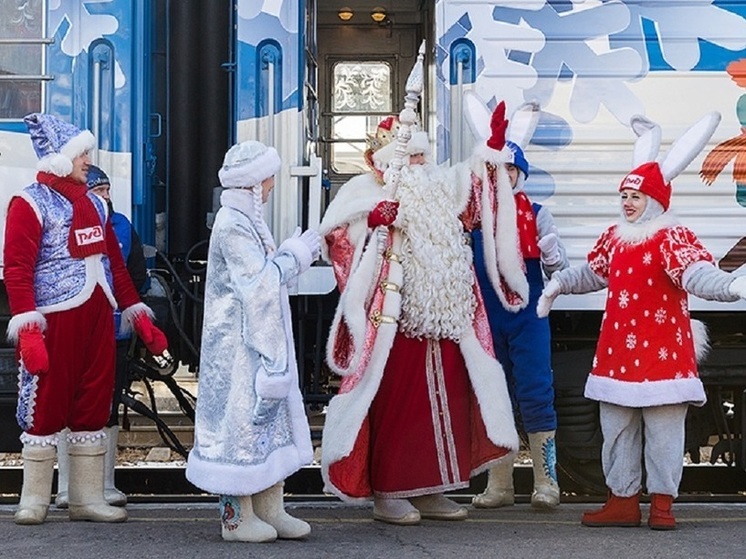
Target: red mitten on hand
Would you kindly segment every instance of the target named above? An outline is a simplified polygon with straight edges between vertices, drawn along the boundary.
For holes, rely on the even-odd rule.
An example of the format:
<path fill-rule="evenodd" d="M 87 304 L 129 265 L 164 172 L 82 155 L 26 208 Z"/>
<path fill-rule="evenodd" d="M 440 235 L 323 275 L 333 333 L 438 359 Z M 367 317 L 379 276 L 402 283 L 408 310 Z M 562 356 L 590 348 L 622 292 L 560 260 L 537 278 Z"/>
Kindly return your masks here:
<path fill-rule="evenodd" d="M 383 200 L 377 204 L 373 210 L 368 214 L 368 227 L 374 228 L 378 226 L 390 226 L 395 220 L 398 213 L 399 202 L 392 200 Z"/>
<path fill-rule="evenodd" d="M 49 368 L 49 359 L 42 332 L 38 325 L 33 325 L 24 329 L 19 332 L 19 346 L 21 358 L 24 366 L 29 373 L 33 375 L 42 374 L 48 372 Z"/>
<path fill-rule="evenodd" d="M 156 356 L 162 355 L 168 349 L 168 341 L 165 335 L 153 323 L 147 314 L 142 313 L 133 318 L 133 327 L 135 331 L 150 352 Z"/>

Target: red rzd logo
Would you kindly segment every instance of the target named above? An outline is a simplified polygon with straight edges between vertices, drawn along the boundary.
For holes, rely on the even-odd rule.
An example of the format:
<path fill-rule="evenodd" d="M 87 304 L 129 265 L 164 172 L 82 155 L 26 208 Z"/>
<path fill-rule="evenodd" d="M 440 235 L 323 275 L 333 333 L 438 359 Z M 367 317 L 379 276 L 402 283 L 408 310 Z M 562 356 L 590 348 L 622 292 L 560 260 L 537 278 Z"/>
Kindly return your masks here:
<path fill-rule="evenodd" d="M 100 225 L 83 229 L 75 230 L 75 236 L 77 245 L 82 246 L 94 243 L 103 240 L 103 229 Z"/>
<path fill-rule="evenodd" d="M 629 174 L 625 179 L 622 184 L 621 188 L 628 188 L 639 189 L 643 182 L 644 176 Z"/>

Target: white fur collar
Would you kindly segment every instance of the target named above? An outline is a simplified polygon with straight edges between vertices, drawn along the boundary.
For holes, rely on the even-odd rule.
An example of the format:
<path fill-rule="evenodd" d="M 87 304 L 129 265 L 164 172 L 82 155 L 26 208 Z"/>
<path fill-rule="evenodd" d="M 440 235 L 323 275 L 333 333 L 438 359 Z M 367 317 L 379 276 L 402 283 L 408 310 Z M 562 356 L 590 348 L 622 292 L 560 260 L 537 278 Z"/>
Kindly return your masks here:
<path fill-rule="evenodd" d="M 329 205 L 319 227 L 319 231 L 322 237 L 338 227 L 346 224 L 350 224 L 360 219 L 373 209 L 377 203 L 385 198 L 385 191 L 376 181 L 372 174 L 367 173 L 353 178 L 342 186 Z"/>
<path fill-rule="evenodd" d="M 665 211 L 663 214 L 643 223 L 630 223 L 622 219 L 617 227 L 616 236 L 625 243 L 636 244 L 651 238 L 662 229 L 673 227 L 679 224 L 679 222 L 675 215 Z"/>

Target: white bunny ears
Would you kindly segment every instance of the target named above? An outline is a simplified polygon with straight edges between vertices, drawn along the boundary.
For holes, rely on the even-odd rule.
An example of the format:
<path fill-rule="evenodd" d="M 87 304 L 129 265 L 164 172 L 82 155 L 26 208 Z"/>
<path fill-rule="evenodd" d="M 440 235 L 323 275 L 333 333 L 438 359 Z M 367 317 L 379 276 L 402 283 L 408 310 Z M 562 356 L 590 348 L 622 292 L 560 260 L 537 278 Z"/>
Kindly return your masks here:
<path fill-rule="evenodd" d="M 667 184 L 684 171 L 706 146 L 721 120 L 720 112 L 712 112 L 707 114 L 689 128 L 675 141 L 663 158 L 658 161 L 663 178 Z M 630 125 L 638 137 L 635 143 L 633 154 L 633 167 L 636 168 L 648 162 L 654 162 L 658 158 L 661 141 L 661 127 L 644 116 L 636 115 L 631 118 Z"/>
<path fill-rule="evenodd" d="M 537 126 L 540 114 L 540 107 L 538 103 L 531 101 L 520 105 L 510 117 L 505 139 L 517 145 L 522 149 L 527 146 Z M 464 111 L 467 123 L 478 142 L 482 143 L 490 137 L 491 133 L 490 124 L 492 116 L 492 112 L 483 100 L 475 92 L 467 91 L 464 95 Z"/>

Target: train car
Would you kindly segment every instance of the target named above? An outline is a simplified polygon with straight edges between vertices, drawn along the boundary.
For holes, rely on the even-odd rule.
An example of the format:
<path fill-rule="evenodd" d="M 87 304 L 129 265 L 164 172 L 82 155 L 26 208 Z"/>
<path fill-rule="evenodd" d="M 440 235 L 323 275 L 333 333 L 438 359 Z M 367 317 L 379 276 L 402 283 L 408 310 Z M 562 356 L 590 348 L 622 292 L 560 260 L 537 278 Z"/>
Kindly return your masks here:
<path fill-rule="evenodd" d="M 540 103 L 541 119 L 526 153 L 532 167 L 526 191 L 552 210 L 572 264 L 581 263 L 598 234 L 618 216 L 617 184 L 630 168 L 634 136 L 628 121 L 638 113 L 662 125 L 664 150 L 694 121 L 709 111 L 720 111 L 723 120 L 703 154 L 675 182 L 672 208 L 711 250 L 721 268 L 739 273 L 746 259 L 746 174 L 743 170 L 746 116 L 746 1 L 737 0 L 518 0 L 502 2 L 479 0 L 106 0 L 0 1 L 0 205 L 34 178 L 35 157 L 21 118 L 33 111 L 49 111 L 93 131 L 99 141 L 94 160 L 111 174 L 115 208 L 131 216 L 142 238 L 174 266 L 168 277 L 187 293 L 179 331 L 190 339 L 191 350 L 180 353 L 181 360 L 196 368 L 199 339 L 200 264 L 215 204 L 216 174 L 226 149 L 234 142 L 252 138 L 277 146 L 284 163 L 267 213 L 274 235 L 283 238 L 298 224 L 316 226 L 340 184 L 366 169 L 362 156 L 367 138 L 382 118 L 402 109 L 405 79 L 424 40 L 426 47 L 426 84 L 419 108 L 422 125 L 430 132 L 439 164 L 450 165 L 467 158 L 475 142 L 462 114 L 464 95 L 472 90 L 491 107 L 504 99 L 509 113 L 527 100 Z M 600 437 L 595 405 L 581 396 L 599 326 L 604 293 L 558 298 L 552 316 L 560 462 L 567 474 L 591 487 L 600 488 L 598 461 Z M 712 400 L 707 408 L 691 414 L 687 443 L 692 461 L 700 461 L 699 446 L 714 446 L 713 459 L 744 467 L 741 439 L 746 368 L 745 303 L 717 304 L 691 299 L 693 313 L 709 326 L 713 350 L 701 369 Z M 294 303 L 304 391 L 310 404 L 322 406 L 335 389 L 323 362 L 326 329 L 337 298 L 331 269 L 321 262 L 301 278 Z M 711 186 L 698 177 L 704 156 L 717 147 L 727 155 Z M 2 389 L 8 402 L 15 383 L 7 373 Z M 12 351 L 6 350 L 6 370 L 12 369 Z"/>

